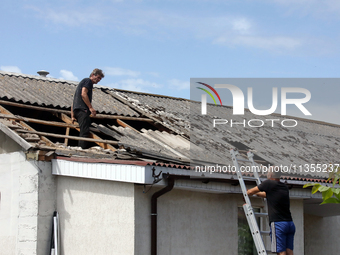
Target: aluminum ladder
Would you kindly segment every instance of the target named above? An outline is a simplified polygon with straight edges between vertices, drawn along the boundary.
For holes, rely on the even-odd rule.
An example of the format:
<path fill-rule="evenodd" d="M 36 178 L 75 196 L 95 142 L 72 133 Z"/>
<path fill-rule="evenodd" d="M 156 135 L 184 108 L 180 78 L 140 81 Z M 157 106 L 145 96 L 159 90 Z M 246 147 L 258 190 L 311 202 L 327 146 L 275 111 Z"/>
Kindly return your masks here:
<path fill-rule="evenodd" d="M 273 254 L 272 252 L 267 250 L 264 243 L 263 238 L 264 235 L 269 235 L 269 231 L 266 231 L 259 228 L 256 218 L 261 216 L 268 224 L 268 216 L 266 206 L 265 199 L 262 199 L 263 203 L 263 207 L 265 212 L 258 213 L 254 213 L 254 211 L 249 198 L 247 194 L 247 189 L 244 182 L 246 180 L 255 180 L 257 185 L 261 183 L 255 163 L 253 158 L 254 154 L 250 151 L 247 153 L 248 159 L 244 159 L 238 158 L 239 152 L 231 148 L 230 153 L 232 157 L 233 163 L 236 168 L 236 171 L 240 185 L 242 190 L 243 196 L 245 203 L 243 207 L 245 214 L 255 245 L 258 255 L 262 255 Z M 244 177 L 240 168 L 239 162 L 244 162 L 249 164 L 250 163 L 252 167 L 253 171 L 254 177 Z M 265 224 L 263 221 L 260 225 L 264 226 Z"/>

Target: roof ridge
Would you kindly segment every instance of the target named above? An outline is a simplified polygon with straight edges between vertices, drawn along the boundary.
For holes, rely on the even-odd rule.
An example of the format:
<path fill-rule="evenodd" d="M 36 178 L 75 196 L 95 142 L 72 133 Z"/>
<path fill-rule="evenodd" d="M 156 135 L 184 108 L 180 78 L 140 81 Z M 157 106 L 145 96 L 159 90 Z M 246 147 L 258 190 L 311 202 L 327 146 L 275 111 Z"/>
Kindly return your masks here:
<path fill-rule="evenodd" d="M 0 69 L 0 74 L 11 76 L 21 77 L 26 78 L 40 80 L 51 81 L 56 82 L 67 83 L 77 85 L 79 84 L 79 81 L 74 81 L 61 79 L 57 78 L 48 77 L 44 77 L 37 75 L 33 75 L 20 73 L 1 71 Z M 169 96 L 157 94 L 148 93 L 144 92 L 133 91 L 121 89 L 118 89 L 110 87 L 103 85 L 97 85 L 97 84 L 93 87 L 99 88 L 106 89 L 119 92 L 124 92 L 138 94 L 142 95 L 146 95 L 164 98 L 168 98 L 172 99 L 188 101 L 192 101 L 193 100 L 182 98 Z"/>
<path fill-rule="evenodd" d="M 192 100 L 184 98 L 170 96 L 158 94 L 149 93 L 145 92 L 141 92 L 128 90 L 120 89 L 114 89 L 115 91 L 120 92 L 125 92 L 137 94 L 144 95 L 152 96 L 156 97 L 167 98 L 179 100 L 189 101 L 193 101 Z"/>
<path fill-rule="evenodd" d="M 55 82 L 72 84 L 73 85 L 78 85 L 79 83 L 79 81 L 64 80 L 64 79 L 48 77 L 44 77 L 37 75 L 33 75 L 20 73 L 1 71 L 0 69 L 0 74 L 11 76 L 21 77 L 26 78 L 40 80 Z M 111 90 L 115 90 L 116 89 L 107 86 L 94 84 L 94 87 L 99 88 L 107 89 Z"/>
<path fill-rule="evenodd" d="M 0 69 L 0 74 L 11 76 L 21 77 L 26 78 L 40 80 L 52 81 L 57 82 L 66 83 L 77 84 L 80 82 L 74 81 L 61 79 L 49 77 L 43 77 L 38 75 L 34 75 L 19 73 L 11 72 L 1 71 Z"/>

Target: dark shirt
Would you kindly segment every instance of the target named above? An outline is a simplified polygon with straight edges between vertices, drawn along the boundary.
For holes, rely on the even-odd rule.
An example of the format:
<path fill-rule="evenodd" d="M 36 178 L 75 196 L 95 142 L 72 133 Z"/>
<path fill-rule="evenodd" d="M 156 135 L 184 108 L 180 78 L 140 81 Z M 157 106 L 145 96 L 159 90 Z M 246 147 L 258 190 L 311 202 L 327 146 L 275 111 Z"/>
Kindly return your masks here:
<path fill-rule="evenodd" d="M 89 113 L 89 109 L 88 107 L 83 100 L 81 94 L 83 86 L 84 88 L 85 86 L 88 90 L 88 92 L 87 94 L 90 101 L 91 103 L 92 101 L 92 96 L 93 84 L 90 78 L 84 78 L 78 85 L 75 92 L 74 96 L 73 105 L 73 110 L 78 110 L 76 109 L 83 110 L 87 110 Z"/>
<path fill-rule="evenodd" d="M 266 180 L 261 183 L 258 187 L 260 191 L 266 191 L 266 197 L 268 208 L 269 222 L 287 221 L 292 221 L 290 209 L 290 205 L 289 192 L 288 187 L 283 183 L 278 181 L 272 180 Z"/>

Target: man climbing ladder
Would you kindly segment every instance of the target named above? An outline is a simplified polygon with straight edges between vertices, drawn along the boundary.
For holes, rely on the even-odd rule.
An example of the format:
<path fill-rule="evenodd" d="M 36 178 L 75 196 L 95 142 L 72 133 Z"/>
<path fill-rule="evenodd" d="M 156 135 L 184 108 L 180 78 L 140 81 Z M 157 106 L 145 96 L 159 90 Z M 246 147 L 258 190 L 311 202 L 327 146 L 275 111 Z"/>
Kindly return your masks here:
<path fill-rule="evenodd" d="M 247 191 L 247 196 L 255 195 L 266 198 L 268 207 L 269 223 L 270 221 L 271 248 L 272 252 L 275 252 L 279 255 L 293 255 L 293 246 L 294 242 L 295 226 L 293 222 L 290 210 L 290 205 L 289 192 L 288 188 L 285 184 L 280 181 L 281 171 L 275 171 L 273 167 L 271 167 L 268 172 L 267 176 L 268 180 L 263 181 L 262 183 L 255 187 Z"/>

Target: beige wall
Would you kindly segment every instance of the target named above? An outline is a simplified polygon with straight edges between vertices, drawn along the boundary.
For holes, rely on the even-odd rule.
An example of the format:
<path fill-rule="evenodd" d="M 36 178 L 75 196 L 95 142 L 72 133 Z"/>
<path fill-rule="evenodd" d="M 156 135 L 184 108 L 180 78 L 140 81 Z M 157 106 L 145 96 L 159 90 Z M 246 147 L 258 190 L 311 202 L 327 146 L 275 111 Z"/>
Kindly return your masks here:
<path fill-rule="evenodd" d="M 309 255 L 309 253 L 304 253 L 305 246 L 304 243 L 304 216 L 303 211 L 304 213 L 303 206 L 303 200 L 301 199 L 291 199 L 291 211 L 294 223 L 296 227 L 296 231 L 294 239 L 294 254 L 307 254 Z"/>
<path fill-rule="evenodd" d="M 125 255 L 134 254 L 134 185 L 127 183 L 68 177 L 58 176 L 57 181 L 57 208 L 60 215 L 61 239 L 61 254 L 104 255 Z"/>
<path fill-rule="evenodd" d="M 237 209 L 244 203 L 240 194 L 222 194 L 204 193 L 174 189 L 168 193 L 160 197 L 158 203 L 158 254 L 180 255 L 191 254 L 199 255 L 220 254 L 237 255 L 237 245 L 238 241 L 237 230 Z M 159 189 L 153 188 L 145 194 L 142 186 L 136 186 L 135 190 L 136 222 L 136 255 L 150 254 L 150 229 L 151 195 Z M 295 254 L 304 254 L 303 204 L 303 200 L 295 199 L 291 201 L 291 211 L 297 230 L 295 238 Z M 260 199 L 253 199 L 253 206 L 260 205 Z"/>
<path fill-rule="evenodd" d="M 37 243 L 37 254 L 40 255 L 48 254 L 50 247 L 50 243 L 52 227 L 51 228 L 53 213 L 56 209 L 56 177 L 52 175 L 52 169 L 51 162 L 38 161 L 40 162 L 35 162 L 39 167 L 39 178 L 38 183 L 39 187 L 38 192 L 38 220 Z"/>
<path fill-rule="evenodd" d="M 238 240 L 237 231 L 237 197 L 241 198 L 241 195 L 225 194 L 217 194 L 178 190 L 175 189 L 164 195 L 158 199 L 158 254 L 177 255 L 183 255 L 192 254 L 199 255 L 220 254 L 237 255 L 237 244 Z M 135 192 L 136 218 L 136 255 L 141 255 L 150 254 L 150 218 L 151 196 L 157 189 L 154 188 L 145 194 L 142 186 L 136 186 Z"/>
<path fill-rule="evenodd" d="M 305 214 L 304 217 L 305 224 L 304 228 L 305 232 L 305 254 L 311 255 L 330 254 L 339 254 L 340 248 L 339 236 L 340 230 L 340 216 L 326 217 L 322 217 Z"/>

